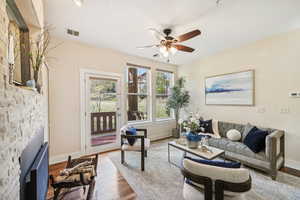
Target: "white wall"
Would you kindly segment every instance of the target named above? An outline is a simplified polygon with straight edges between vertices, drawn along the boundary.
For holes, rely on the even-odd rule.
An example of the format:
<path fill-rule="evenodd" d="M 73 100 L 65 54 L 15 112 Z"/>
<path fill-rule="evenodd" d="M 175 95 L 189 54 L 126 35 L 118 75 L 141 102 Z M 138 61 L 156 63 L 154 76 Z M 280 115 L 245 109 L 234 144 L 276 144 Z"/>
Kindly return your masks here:
<path fill-rule="evenodd" d="M 123 77 L 125 74 L 126 63 L 129 63 L 148 66 L 151 67 L 153 81 L 155 77 L 155 69 L 158 68 L 176 72 L 177 70 L 177 66 L 165 64 L 146 59 L 131 56 L 115 51 L 109 49 L 97 48 L 74 41 L 55 38 L 53 40 L 53 44 L 63 43 L 52 51 L 50 57 L 54 59 L 49 59 L 50 75 L 50 87 L 49 91 L 50 103 L 50 158 L 53 160 L 59 160 L 64 158 L 69 154 L 79 154 L 81 145 L 80 132 L 80 69 L 85 68 L 120 74 Z M 156 139 L 172 135 L 171 134 L 171 128 L 174 127 L 174 121 L 167 122 L 157 122 L 144 125 L 142 126 L 148 128 L 150 139 Z"/>
<path fill-rule="evenodd" d="M 300 130 L 300 98 L 289 98 L 289 92 L 296 91 L 300 92 L 300 30 L 291 32 L 271 37 L 239 48 L 228 50 L 206 58 L 197 61 L 193 63 L 178 67 L 178 76 L 185 76 L 187 79 L 187 86 L 191 93 L 192 97 L 192 107 L 200 109 L 202 114 L 207 118 L 214 118 L 225 121 L 241 123 L 245 123 L 249 122 L 257 125 L 286 130 L 286 157 L 288 165 L 296 168 L 300 168 L 300 156 L 299 152 Z M 204 80 L 207 76 L 215 75 L 245 70 L 248 69 L 255 69 L 255 106 L 250 107 L 232 106 L 219 106 L 205 105 Z M 281 109 L 289 109 L 289 113 L 282 114 Z M 261 113 L 262 109 L 266 111 Z"/>

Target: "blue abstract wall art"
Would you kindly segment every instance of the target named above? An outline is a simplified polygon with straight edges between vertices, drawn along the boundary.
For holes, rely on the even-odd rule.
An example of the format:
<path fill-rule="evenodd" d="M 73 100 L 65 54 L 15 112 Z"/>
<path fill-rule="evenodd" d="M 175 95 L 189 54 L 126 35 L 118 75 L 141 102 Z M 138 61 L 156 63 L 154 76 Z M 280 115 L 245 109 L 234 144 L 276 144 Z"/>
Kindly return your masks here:
<path fill-rule="evenodd" d="M 254 105 L 254 70 L 245 71 L 209 77 L 205 78 L 205 101 L 207 105 Z"/>

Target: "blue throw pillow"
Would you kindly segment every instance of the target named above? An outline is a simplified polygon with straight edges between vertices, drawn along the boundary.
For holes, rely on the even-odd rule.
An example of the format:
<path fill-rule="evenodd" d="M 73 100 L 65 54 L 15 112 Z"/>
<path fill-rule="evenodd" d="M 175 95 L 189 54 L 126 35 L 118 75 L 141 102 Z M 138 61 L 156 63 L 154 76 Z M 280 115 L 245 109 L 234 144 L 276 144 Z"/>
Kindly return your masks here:
<path fill-rule="evenodd" d="M 241 163 L 237 162 L 231 162 L 219 161 L 211 160 L 197 159 L 189 157 L 184 157 L 186 158 L 199 163 L 208 165 L 220 167 L 227 168 L 239 168 L 241 167 Z"/>
<path fill-rule="evenodd" d="M 243 143 L 251 150 L 255 153 L 259 153 L 261 151 L 265 149 L 265 141 L 266 137 L 268 134 L 268 132 L 266 131 L 261 130 L 256 127 L 253 127 L 247 135 Z"/>
<path fill-rule="evenodd" d="M 126 130 L 126 135 L 133 135 L 133 136 L 137 135 L 137 131 L 136 128 L 128 128 L 130 129 Z M 132 138 L 130 137 L 126 139 L 128 140 L 128 142 L 130 145 L 134 145 L 135 141 L 136 143 L 136 138 Z"/>

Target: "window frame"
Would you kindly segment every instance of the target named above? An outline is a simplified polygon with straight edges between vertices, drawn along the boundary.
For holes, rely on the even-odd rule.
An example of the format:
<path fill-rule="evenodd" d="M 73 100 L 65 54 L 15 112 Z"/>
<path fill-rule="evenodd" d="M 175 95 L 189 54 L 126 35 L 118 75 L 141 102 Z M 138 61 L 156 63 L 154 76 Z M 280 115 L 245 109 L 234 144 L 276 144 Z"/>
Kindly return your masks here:
<path fill-rule="evenodd" d="M 152 98 L 152 83 L 151 72 L 151 68 L 146 66 L 127 63 L 125 73 L 126 73 L 125 80 L 126 88 L 125 86 L 126 94 L 126 113 L 127 123 L 130 124 L 141 124 L 148 123 L 152 122 L 152 104 L 151 106 Z M 146 80 L 147 88 L 147 93 L 129 93 L 128 90 L 128 82 L 129 84 L 128 76 L 129 68 L 133 68 L 138 69 L 140 68 L 148 70 L 147 71 L 147 76 Z M 128 117 L 128 97 L 129 95 L 144 96 L 146 96 L 146 105 L 147 119 L 145 120 L 129 120 Z"/>
<path fill-rule="evenodd" d="M 172 113 L 170 113 L 170 117 L 160 118 L 159 119 L 156 115 L 157 109 L 156 111 L 157 107 L 157 97 L 163 97 L 161 96 L 166 97 L 168 98 L 170 95 L 169 93 L 168 95 L 162 94 L 157 94 L 156 87 L 157 79 L 157 75 L 159 72 L 170 73 L 172 74 L 172 77 L 170 83 L 171 83 L 170 85 L 171 89 L 174 85 L 175 81 L 175 73 L 173 71 L 169 71 L 161 69 L 156 69 L 155 84 L 154 89 L 155 87 L 155 111 L 154 116 L 155 114 L 155 120 L 156 122 L 160 122 L 174 120 L 175 118 L 174 112 L 173 110 L 169 111 Z"/>

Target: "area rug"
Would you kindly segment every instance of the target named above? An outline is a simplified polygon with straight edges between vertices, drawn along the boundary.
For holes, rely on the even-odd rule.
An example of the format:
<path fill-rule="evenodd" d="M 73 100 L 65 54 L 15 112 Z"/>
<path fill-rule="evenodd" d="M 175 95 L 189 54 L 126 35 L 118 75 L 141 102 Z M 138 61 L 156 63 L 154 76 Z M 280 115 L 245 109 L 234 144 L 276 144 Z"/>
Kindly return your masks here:
<path fill-rule="evenodd" d="M 165 141 L 160 143 L 156 143 L 152 145 L 145 162 L 145 170 L 143 173 L 140 169 L 140 153 L 136 152 L 126 152 L 125 159 L 126 162 L 123 166 L 120 161 L 120 152 L 113 152 L 109 154 L 109 157 L 136 193 L 137 193 L 138 199 L 153 200 L 183 200 L 182 190 L 183 182 L 183 177 L 180 172 L 179 168 L 169 163 L 167 157 L 167 142 Z M 253 169 L 249 169 L 252 177 L 252 189 L 241 198 L 239 199 L 254 200 L 300 200 L 300 178 L 281 172 L 279 172 L 276 182 L 272 180 L 266 175 Z M 182 152 L 172 148 L 171 155 L 172 162 L 179 164 L 182 156 Z M 199 200 L 203 199 L 203 196 L 199 196 Z M 225 199 L 231 199 L 226 197 Z"/>

